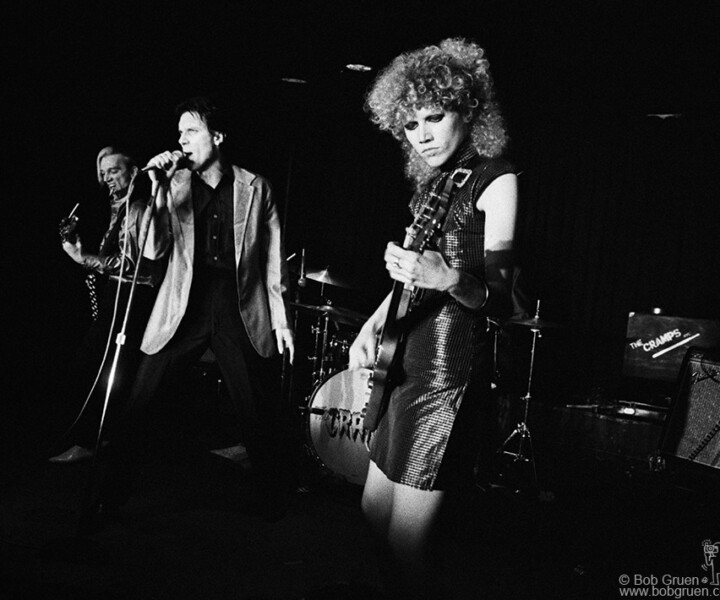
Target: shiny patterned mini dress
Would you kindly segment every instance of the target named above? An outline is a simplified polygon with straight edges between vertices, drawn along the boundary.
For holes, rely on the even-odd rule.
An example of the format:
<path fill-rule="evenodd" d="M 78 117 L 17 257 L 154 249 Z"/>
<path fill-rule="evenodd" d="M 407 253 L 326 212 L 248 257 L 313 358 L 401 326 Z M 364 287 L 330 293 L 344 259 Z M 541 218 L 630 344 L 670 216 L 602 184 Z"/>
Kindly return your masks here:
<path fill-rule="evenodd" d="M 425 490 L 448 489 L 457 485 L 470 474 L 477 451 L 475 442 L 477 410 L 481 403 L 489 401 L 492 360 L 492 343 L 483 310 L 469 310 L 446 293 L 425 289 L 419 302 L 410 312 L 399 382 L 391 394 L 387 410 L 372 437 L 370 457 L 391 481 Z M 449 265 L 484 279 L 484 213 L 476 209 L 477 199 L 491 182 L 501 175 L 514 172 L 512 165 L 503 159 L 480 158 L 471 146 L 462 147 L 423 191 L 415 195 L 409 205 L 414 216 L 420 211 L 426 200 L 428 191 L 439 191 L 452 171 L 460 167 L 473 169 L 473 174 L 466 184 L 453 192 L 442 236 L 436 249 L 443 253 Z"/>

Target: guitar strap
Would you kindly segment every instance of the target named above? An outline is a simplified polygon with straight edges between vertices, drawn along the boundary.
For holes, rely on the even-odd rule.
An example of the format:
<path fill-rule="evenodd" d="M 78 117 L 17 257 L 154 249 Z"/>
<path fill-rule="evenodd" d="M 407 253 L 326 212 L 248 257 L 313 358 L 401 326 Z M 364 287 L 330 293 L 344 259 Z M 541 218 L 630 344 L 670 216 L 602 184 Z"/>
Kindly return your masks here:
<path fill-rule="evenodd" d="M 439 207 L 437 220 L 445 219 L 446 214 L 449 208 L 451 195 L 455 187 L 462 188 L 467 182 L 473 172 L 471 169 L 463 168 L 458 168 L 453 171 L 446 180 L 440 195 Z M 442 231 L 445 232 L 447 224 L 447 219 L 442 224 Z"/>
<path fill-rule="evenodd" d="M 482 179 L 491 163 L 488 161 L 479 162 L 481 157 L 475 156 L 465 168 L 458 168 L 451 172 L 444 184 L 443 189 L 440 195 L 440 210 L 443 210 L 442 219 L 449 208 L 451 197 L 455 190 L 462 188 L 469 182 L 472 189 L 471 192 L 474 196 L 475 189 L 478 184 L 483 188 L 487 183 Z M 444 235 L 448 226 L 448 221 L 444 220 L 441 230 Z"/>
<path fill-rule="evenodd" d="M 97 320 L 99 314 L 99 310 L 96 284 L 97 280 L 95 272 L 91 272 L 86 275 L 85 279 L 85 283 L 88 289 L 88 293 L 90 302 L 91 313 L 91 317 L 93 321 Z"/>

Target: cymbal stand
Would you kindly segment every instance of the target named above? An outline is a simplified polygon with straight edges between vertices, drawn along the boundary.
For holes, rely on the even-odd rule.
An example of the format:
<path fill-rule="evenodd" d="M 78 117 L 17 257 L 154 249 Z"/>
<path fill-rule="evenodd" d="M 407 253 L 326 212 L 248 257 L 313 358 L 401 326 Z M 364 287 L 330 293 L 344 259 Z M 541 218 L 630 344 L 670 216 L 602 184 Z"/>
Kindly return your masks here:
<path fill-rule="evenodd" d="M 487 330 L 493 334 L 493 363 L 491 385 L 492 389 L 496 389 L 500 378 L 498 355 L 499 338 L 501 331 L 500 323 L 495 320 L 488 317 L 487 320 Z"/>
<path fill-rule="evenodd" d="M 313 329 L 315 334 L 315 343 L 313 359 L 312 386 L 314 388 L 324 380 L 326 375 L 325 365 L 326 359 L 325 354 L 327 346 L 328 338 L 329 321 L 330 321 L 329 315 L 325 314 L 318 317 L 317 324 Z"/>
<path fill-rule="evenodd" d="M 325 367 L 327 358 L 326 354 L 328 346 L 330 317 L 328 313 L 318 316 L 317 323 L 313 330 L 315 334 L 315 345 L 313 359 L 312 386 L 313 389 L 325 380 L 325 377 L 329 374 Z M 322 283 L 320 292 L 322 300 L 324 304 L 329 306 L 333 303 L 329 298 L 324 296 L 325 284 Z"/>
<path fill-rule="evenodd" d="M 538 481 L 531 433 L 527 425 L 529 411 L 529 407 L 531 399 L 531 389 L 535 358 L 536 345 L 537 339 L 541 336 L 540 327 L 531 327 L 531 331 L 533 335 L 531 348 L 527 390 L 525 395 L 522 399 L 524 402 L 524 412 L 522 421 L 516 427 L 507 438 L 500 447 L 497 452 L 514 458 L 514 462 L 525 462 L 531 464 L 534 478 L 536 485 Z M 519 440 L 516 452 L 508 451 L 508 444 L 517 437 Z M 539 310 L 540 302 L 538 299 L 535 318 L 539 320 Z M 526 441 L 529 448 L 529 456 L 525 453 L 524 448 Z"/>

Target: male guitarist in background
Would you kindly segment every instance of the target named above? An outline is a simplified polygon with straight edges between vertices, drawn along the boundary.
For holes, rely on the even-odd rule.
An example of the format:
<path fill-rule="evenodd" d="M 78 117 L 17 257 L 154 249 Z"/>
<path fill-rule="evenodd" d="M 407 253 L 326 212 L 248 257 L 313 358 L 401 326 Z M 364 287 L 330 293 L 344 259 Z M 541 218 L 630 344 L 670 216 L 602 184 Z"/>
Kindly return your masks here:
<path fill-rule="evenodd" d="M 489 401 L 493 343 L 486 327 L 486 315 L 506 317 L 511 313 L 510 279 L 517 201 L 517 183 L 513 166 L 500 157 L 508 141 L 482 47 L 461 39 L 449 39 L 438 44 L 400 55 L 378 76 L 368 95 L 366 106 L 374 123 L 400 141 L 406 156 L 406 172 L 417 188 L 409 206 L 416 220 L 427 221 L 423 214 L 440 199 L 440 216 L 448 204 L 441 231 L 430 232 L 428 249 L 420 253 L 407 237 L 403 246 L 390 242 L 385 252 L 386 267 L 394 283 L 393 292 L 366 322 L 350 350 L 350 368 L 374 367 L 366 427 L 374 430 L 370 451 L 370 466 L 362 500 L 363 511 L 384 552 L 380 559 L 389 597 L 441 598 L 429 551 L 432 531 L 447 494 L 472 481 L 472 468 L 476 454 L 477 414 L 480 404 Z M 392 297 L 401 294 L 410 298 L 410 305 L 401 312 Z M 377 335 L 383 334 L 376 357 Z"/>
<path fill-rule="evenodd" d="M 91 276 L 107 278 L 92 325 L 74 352 L 74 360 L 68 367 L 64 390 L 65 400 L 74 402 L 88 398 L 79 417 L 67 434 L 73 446 L 48 460 L 57 464 L 67 464 L 91 457 L 98 440 L 99 426 L 116 347 L 116 337 L 122 329 L 133 283 L 135 269 L 142 250 L 143 220 L 147 206 L 146 192 L 139 190 L 135 183 L 138 170 L 132 157 L 124 150 L 109 145 L 99 151 L 96 160 L 97 182 L 108 191 L 110 206 L 110 219 L 96 254 L 84 245 L 76 230 L 77 218 L 66 218 L 59 224 L 63 250 Z M 120 349 L 108 407 L 108 417 L 103 421 L 103 438 L 107 437 L 108 427 L 119 413 L 132 385 L 141 356 L 140 343 L 163 273 L 163 263 L 142 258 L 134 288 L 131 309 L 125 328 L 126 337 Z"/>

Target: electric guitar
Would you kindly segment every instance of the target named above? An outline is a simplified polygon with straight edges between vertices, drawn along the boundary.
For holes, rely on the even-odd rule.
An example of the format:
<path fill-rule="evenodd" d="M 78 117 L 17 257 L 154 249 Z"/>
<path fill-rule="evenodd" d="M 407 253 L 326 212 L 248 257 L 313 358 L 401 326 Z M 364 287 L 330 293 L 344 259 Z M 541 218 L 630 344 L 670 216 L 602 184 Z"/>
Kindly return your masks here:
<path fill-rule="evenodd" d="M 59 234 L 62 242 L 73 244 L 77 243 L 78 237 L 77 228 L 79 219 L 75 212 L 79 206 L 78 202 L 68 216 L 61 219 L 59 226 Z M 89 272 L 85 278 L 85 283 L 88 289 L 91 313 L 91 317 L 93 321 L 97 320 L 99 312 L 97 293 L 96 278 L 95 273 Z"/>
<path fill-rule="evenodd" d="M 404 320 L 419 300 L 419 290 L 396 280 L 393 285 L 389 307 L 376 352 L 376 358 L 372 373 L 368 380 L 368 396 L 364 419 L 364 428 L 369 431 L 374 431 L 385 412 L 394 383 L 393 379 L 400 361 L 405 334 Z M 448 193 L 439 194 L 431 193 L 428 200 L 415 218 L 411 226 L 407 228 L 403 248 L 422 253 L 430 243 L 438 240 L 442 235 L 442 227 L 447 213 Z"/>

